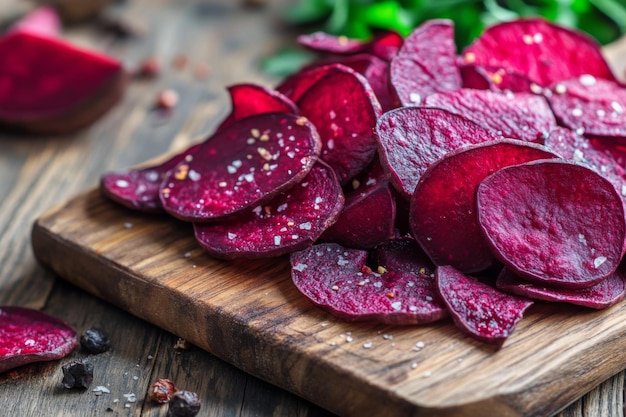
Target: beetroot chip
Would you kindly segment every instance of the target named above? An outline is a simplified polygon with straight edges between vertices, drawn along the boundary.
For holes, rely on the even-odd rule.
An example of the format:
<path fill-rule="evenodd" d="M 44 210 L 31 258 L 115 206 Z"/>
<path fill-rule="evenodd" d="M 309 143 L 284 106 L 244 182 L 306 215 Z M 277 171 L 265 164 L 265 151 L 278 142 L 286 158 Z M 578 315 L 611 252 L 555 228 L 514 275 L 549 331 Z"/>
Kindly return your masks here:
<path fill-rule="evenodd" d="M 521 74 L 500 68 L 486 68 L 478 65 L 464 63 L 459 66 L 463 81 L 463 88 L 470 88 L 482 90 L 488 90 L 505 92 L 542 94 L 544 90 L 541 86 L 532 82 L 525 74 Z"/>
<path fill-rule="evenodd" d="M 70 353 L 76 345 L 76 333 L 68 324 L 41 311 L 20 307 L 6 306 L 0 308 L 0 373 L 19 366 L 34 362 L 55 360 L 63 357 Z"/>
<path fill-rule="evenodd" d="M 441 108 L 463 116 L 481 126 L 498 132 L 500 136 L 532 142 L 541 142 L 556 126 L 556 120 L 547 102 L 542 96 L 522 93 L 509 93 L 505 94 L 484 90 L 463 89 L 452 92 L 435 94 L 425 98 L 424 106 Z"/>
<path fill-rule="evenodd" d="M 321 64 L 315 63 L 302 69 L 283 80 L 275 89 L 293 101 L 297 102 L 313 85 L 326 76 L 336 73 L 342 73 L 350 70 L 346 66 L 336 62 Z"/>
<path fill-rule="evenodd" d="M 619 302 L 624 298 L 625 288 L 625 275 L 618 270 L 606 279 L 593 286 L 576 290 L 572 289 L 553 288 L 537 285 L 523 280 L 519 278 L 509 270 L 505 268 L 497 279 L 496 286 L 504 291 L 533 299 L 556 302 L 560 302 L 583 306 L 596 309 L 603 309 L 611 306 Z"/>
<path fill-rule="evenodd" d="M 435 266 L 415 240 L 411 236 L 389 240 L 376 247 L 376 257 L 379 264 L 389 270 L 397 272 L 407 272 L 426 277 L 430 277 L 434 279 Z"/>
<path fill-rule="evenodd" d="M 485 142 L 496 138 L 495 132 L 487 130 L 461 116 L 448 111 L 434 108 L 404 107 L 385 113 L 379 120 L 376 129 L 381 162 L 390 176 L 390 183 L 408 200 L 411 196 L 419 179 L 429 166 L 449 152 L 465 145 Z"/>
<path fill-rule="evenodd" d="M 88 125 L 102 115 L 122 96 L 128 77 L 120 62 L 101 54 L 79 48 L 55 37 L 24 30 L 12 32 L 0 39 L 0 56 L 13 58 L 0 60 L 0 125 L 15 130 L 38 133 L 61 133 L 70 132 Z"/>
<path fill-rule="evenodd" d="M 453 22 L 446 20 L 430 20 L 423 24 L 406 37 L 402 46 L 390 64 L 390 82 L 399 102 L 404 106 L 419 105 L 425 97 L 435 92 L 452 91 L 461 87 L 461 78 L 457 63 L 456 49 L 454 41 L 454 31 Z"/>
<path fill-rule="evenodd" d="M 516 325 L 521 319 L 525 310 L 533 304 L 532 300 L 505 293 L 475 279 L 465 275 L 451 266 L 439 266 L 436 271 L 436 279 L 438 291 L 450 312 L 454 322 L 459 329 L 470 336 L 481 341 L 499 346 L 503 344 L 513 331 Z"/>
<path fill-rule="evenodd" d="M 173 216 L 183 220 L 199 222 L 207 221 L 229 215 L 263 203 L 301 181 L 308 173 L 317 159 L 320 151 L 319 137 L 314 127 L 306 118 L 286 113 L 267 113 L 243 119 L 213 135 L 191 156 L 177 165 L 162 183 L 159 193 L 164 209 Z"/>
<path fill-rule="evenodd" d="M 365 79 L 360 74 L 345 68 L 339 71 L 333 71 L 313 85 L 297 102 L 302 114 L 310 119 L 319 132 L 323 145 L 321 158 L 334 169 L 341 183 L 345 184 L 366 167 L 374 159 L 376 152 L 376 143 L 373 132 L 376 122 L 382 111 L 373 91 Z"/>
<path fill-rule="evenodd" d="M 579 77 L 559 82 L 552 87 L 552 93 L 549 98 L 554 114 L 563 125 L 577 131 L 581 131 L 586 135 L 597 136 L 614 137 L 626 140 L 626 89 L 616 82 L 597 78 L 591 75 L 586 74 Z"/>
<path fill-rule="evenodd" d="M 243 258 L 254 258 L 276 256 L 305 248 L 313 244 L 323 231 L 336 220 L 344 201 L 342 190 L 332 169 L 323 164 L 317 163 L 304 180 L 265 205 L 256 206 L 249 212 L 232 219 L 228 219 L 218 223 L 202 224 L 194 224 L 195 236 L 199 243 L 213 256 L 226 259 Z"/>
<path fill-rule="evenodd" d="M 554 160 L 550 161 L 537 161 L 501 169 L 490 176 L 479 185 L 476 197 L 478 221 L 483 232 L 497 257 L 517 275 L 535 283 L 564 288 L 582 288 L 592 286 L 614 273 L 622 258 L 626 225 L 623 205 L 620 197 L 611 183 L 591 169 L 574 163 Z"/>
<path fill-rule="evenodd" d="M 162 182 L 179 163 L 185 160 L 192 155 L 201 145 L 197 144 L 161 163 L 141 168 L 106 173 L 101 178 L 100 187 L 104 195 L 116 202 L 122 205 L 135 210 L 147 212 L 162 212 L 163 208 L 160 200 L 159 193 L 160 186 Z"/>
<path fill-rule="evenodd" d="M 353 54 L 365 51 L 367 47 L 368 43 L 357 39 L 352 39 L 345 36 L 337 36 L 319 31 L 309 34 L 298 36 L 297 41 L 300 45 L 304 46 L 314 51 L 335 54 Z"/>
<path fill-rule="evenodd" d="M 441 319 L 448 314 L 436 293 L 434 280 L 418 276 L 405 272 L 388 272 L 381 274 L 372 272 L 366 264 L 368 253 L 361 250 L 345 248 L 339 245 L 330 243 L 316 245 L 302 251 L 291 253 L 292 278 L 297 288 L 315 304 L 346 320 L 353 321 L 371 320 L 398 325 L 404 325 L 428 323 Z"/>
<path fill-rule="evenodd" d="M 343 58 L 339 63 L 352 69 L 364 76 L 370 85 L 381 106 L 384 111 L 391 110 L 394 106 L 394 102 L 389 87 L 389 63 L 386 61 L 372 54 L 359 54 Z"/>
<path fill-rule="evenodd" d="M 615 79 L 601 52 L 599 44 L 585 34 L 561 27 L 540 18 L 532 18 L 497 24 L 485 30 L 483 34 L 464 50 L 463 57 L 466 63 L 478 65 L 495 70 L 501 69 L 528 77 L 532 82 L 546 88 L 555 82 L 587 74 L 610 80 Z"/>
<path fill-rule="evenodd" d="M 370 42 L 368 52 L 386 61 L 390 61 L 398 52 L 404 42 L 404 38 L 396 32 L 392 31 L 382 31 Z"/>
<path fill-rule="evenodd" d="M 433 165 L 423 174 L 411 198 L 410 222 L 413 235 L 436 265 L 450 265 L 466 273 L 484 270 L 493 264 L 495 259 L 490 247 L 483 237 L 476 219 L 475 209 L 475 194 L 477 186 L 490 174 L 506 166 L 515 165 L 534 160 L 554 158 L 558 156 L 539 145 L 513 140 L 500 140 L 491 142 L 469 146 L 448 154 Z"/>
<path fill-rule="evenodd" d="M 333 242 L 349 247 L 361 249 L 370 249 L 382 242 L 393 237 L 396 213 L 395 198 L 392 193 L 384 171 L 376 159 L 368 170 L 352 181 L 352 189 L 346 192 L 345 205 L 336 222 L 326 231 L 322 237 L 325 241 Z"/>
<path fill-rule="evenodd" d="M 223 121 L 218 130 L 222 129 L 241 119 L 251 116 L 265 113 L 280 112 L 298 114 L 297 108 L 292 101 L 281 93 L 259 85 L 247 83 L 249 84 L 240 84 L 229 87 L 229 92 L 232 104 L 232 110 L 230 115 Z"/>

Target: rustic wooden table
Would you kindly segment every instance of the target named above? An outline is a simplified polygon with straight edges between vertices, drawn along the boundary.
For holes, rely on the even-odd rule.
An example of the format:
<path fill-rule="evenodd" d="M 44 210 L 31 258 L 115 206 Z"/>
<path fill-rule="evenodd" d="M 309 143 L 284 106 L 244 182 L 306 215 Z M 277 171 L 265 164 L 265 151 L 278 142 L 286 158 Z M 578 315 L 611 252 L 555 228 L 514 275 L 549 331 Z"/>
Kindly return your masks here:
<path fill-rule="evenodd" d="M 92 391 L 68 391 L 61 387 L 61 363 L 84 356 L 77 350 L 61 361 L 29 365 L 0 375 L 0 415 L 7 416 L 140 416 L 165 416 L 168 408 L 153 404 L 146 397 L 147 388 L 157 378 L 169 378 L 182 388 L 197 392 L 202 398 L 202 416 L 327 416 L 331 414 L 296 396 L 253 377 L 193 346 L 186 350 L 176 349 L 177 335 L 166 332 L 72 286 L 40 267 L 33 257 L 30 244 L 31 224 L 42 212 L 86 189 L 95 186 L 102 172 L 128 167 L 173 150 L 182 148 L 196 138 L 212 130 L 229 111 L 229 101 L 224 87 L 244 80 L 270 85 L 276 82 L 258 70 L 259 61 L 294 37 L 277 24 L 277 12 L 284 2 L 270 2 L 261 8 L 247 8 L 234 1 L 195 1 L 133 0 L 120 5 L 126 17 L 145 28 L 145 33 L 139 37 L 122 38 L 91 23 L 67 29 L 65 35 L 78 42 L 113 54 L 132 67 L 148 56 L 155 56 L 162 64 L 162 73 L 153 80 L 133 81 L 123 101 L 95 125 L 77 134 L 60 137 L 28 137 L 0 135 L 0 305 L 20 305 L 41 309 L 67 321 L 80 332 L 94 326 L 104 329 L 110 337 L 113 348 L 108 352 L 91 358 L 95 368 L 93 386 L 106 386 L 111 393 L 97 395 Z M 623 416 L 624 372 L 620 372 L 561 412 L 558 416 Z M 167 118 L 152 109 L 157 93 L 167 88 L 175 90 L 180 98 L 179 104 Z M 6 17 L 25 8 L 18 1 L 0 1 L 0 16 Z M 194 70 L 203 65 L 210 67 L 209 78 L 199 79 Z M 180 54 L 187 57 L 186 65 L 171 65 Z M 610 51 L 616 57 L 621 47 L 616 46 Z M 625 66 L 618 63 L 617 72 Z"/>

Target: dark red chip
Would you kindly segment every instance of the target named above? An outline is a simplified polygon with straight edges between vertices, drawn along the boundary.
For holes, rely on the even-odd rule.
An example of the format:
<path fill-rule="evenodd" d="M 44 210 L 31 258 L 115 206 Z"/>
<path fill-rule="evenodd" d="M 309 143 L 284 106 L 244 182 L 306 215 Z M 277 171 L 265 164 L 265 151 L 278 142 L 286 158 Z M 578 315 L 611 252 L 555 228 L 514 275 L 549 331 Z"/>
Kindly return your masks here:
<path fill-rule="evenodd" d="M 585 288 L 596 284 L 614 273 L 622 258 L 626 231 L 624 208 L 620 197 L 612 184 L 593 170 L 571 162 L 554 161 L 537 161 L 501 169 L 490 176 L 479 185 L 476 196 L 478 220 L 482 231 L 497 257 L 516 274 L 532 282 L 563 288 Z"/>
<path fill-rule="evenodd" d="M 68 324 L 43 312 L 27 308 L 8 306 L 0 307 L 0 373 L 19 366 L 34 362 L 55 360 L 63 357 L 70 353 L 76 345 L 76 333 Z"/>
<path fill-rule="evenodd" d="M 418 244 L 412 237 L 404 237 L 390 240 L 383 243 L 376 248 L 376 257 L 380 265 L 391 271 L 402 272 L 407 272 L 434 279 L 435 266 Z"/>
<path fill-rule="evenodd" d="M 505 268 L 499 276 L 496 283 L 497 287 L 507 292 L 534 299 L 555 302 L 560 302 L 583 306 L 596 309 L 603 309 L 611 306 L 619 302 L 624 298 L 625 286 L 625 278 L 623 273 L 618 270 L 606 279 L 591 287 L 576 290 L 568 289 L 546 287 L 524 281 Z"/>
<path fill-rule="evenodd" d="M 227 219 L 217 223 L 194 225 L 196 239 L 209 253 L 216 257 L 226 259 L 271 257 L 303 249 L 313 244 L 326 228 L 335 222 L 343 206 L 344 199 L 341 187 L 332 169 L 318 162 L 304 180 L 266 204 L 254 207 L 251 211 L 232 219 Z"/>
<path fill-rule="evenodd" d="M 392 97 L 389 86 L 389 62 L 382 59 L 372 54 L 359 54 L 357 55 L 349 56 L 342 59 L 339 63 L 348 67 L 363 75 L 370 85 L 381 106 L 384 111 L 391 110 L 394 106 L 394 100 Z"/>
<path fill-rule="evenodd" d="M 315 304 L 346 320 L 353 321 L 370 320 L 397 325 L 422 324 L 439 320 L 448 314 L 438 297 L 432 278 L 426 279 L 407 272 L 386 272 L 382 273 L 372 272 L 366 264 L 368 252 L 355 249 L 348 249 L 336 244 L 319 244 L 305 250 L 291 254 L 292 278 L 297 288 Z"/>
<path fill-rule="evenodd" d="M 313 85 L 326 76 L 336 73 L 342 73 L 350 70 L 346 66 L 335 62 L 322 64 L 315 63 L 302 69 L 294 74 L 284 79 L 275 89 L 288 97 L 294 102 L 297 102 Z"/>
<path fill-rule="evenodd" d="M 521 319 L 525 310 L 533 304 L 532 300 L 508 294 L 470 277 L 465 275 L 451 266 L 439 266 L 436 271 L 436 280 L 439 293 L 451 314 L 455 324 L 462 331 L 472 337 L 481 341 L 499 346 L 503 344 L 513 331 L 516 325 Z"/>
<path fill-rule="evenodd" d="M 424 104 L 426 106 L 444 109 L 463 116 L 484 128 L 495 131 L 499 136 L 533 142 L 541 142 L 557 125 L 555 118 L 547 102 L 543 96 L 521 93 L 502 93 L 484 90 L 462 89 L 452 92 L 435 94 L 426 98 Z"/>
<path fill-rule="evenodd" d="M 451 265 L 465 273 L 481 271 L 492 265 L 495 259 L 490 246 L 482 235 L 477 221 L 475 209 L 475 194 L 477 186 L 492 173 L 504 167 L 539 159 L 557 158 L 557 155 L 540 145 L 514 140 L 500 140 L 468 146 L 448 154 L 433 165 L 422 175 L 411 198 L 410 222 L 413 235 L 436 265 Z"/>
<path fill-rule="evenodd" d="M 213 220 L 262 204 L 299 182 L 306 176 L 318 158 L 321 146 L 319 137 L 313 125 L 304 117 L 283 113 L 267 113 L 243 119 L 218 132 L 202 144 L 195 153 L 177 166 L 162 183 L 159 193 L 164 209 L 173 216 L 183 220 L 198 222 Z"/>
<path fill-rule="evenodd" d="M 352 39 L 345 36 L 337 36 L 324 32 L 319 31 L 309 34 L 297 36 L 297 41 L 300 45 L 304 46 L 314 51 L 335 54 L 353 54 L 363 52 L 367 47 L 367 42 L 356 39 Z"/>
<path fill-rule="evenodd" d="M 390 182 L 407 201 L 411 197 L 418 181 L 427 168 L 450 151 L 466 145 L 485 142 L 497 138 L 496 134 L 457 114 L 444 110 L 432 108 L 404 107 L 385 113 L 380 119 L 376 127 L 379 151 L 382 164 L 390 175 Z"/>

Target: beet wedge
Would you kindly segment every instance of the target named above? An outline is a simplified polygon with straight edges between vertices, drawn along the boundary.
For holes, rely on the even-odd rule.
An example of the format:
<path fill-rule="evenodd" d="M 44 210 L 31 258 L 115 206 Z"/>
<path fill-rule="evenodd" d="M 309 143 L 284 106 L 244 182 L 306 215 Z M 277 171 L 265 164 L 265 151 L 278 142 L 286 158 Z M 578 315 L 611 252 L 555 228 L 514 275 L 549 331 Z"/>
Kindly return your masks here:
<path fill-rule="evenodd" d="M 609 181 L 591 169 L 574 163 L 558 160 L 547 161 L 536 161 L 501 169 L 484 180 L 478 187 L 476 197 L 478 221 L 482 231 L 497 257 L 513 272 L 526 280 L 543 285 L 573 289 L 591 287 L 614 273 L 622 258 L 626 231 L 626 223 L 622 201 L 614 187 Z"/>
<path fill-rule="evenodd" d="M 198 223 L 194 224 L 195 236 L 200 245 L 215 257 L 226 259 L 272 257 L 303 249 L 313 244 L 326 228 L 335 222 L 343 206 L 344 199 L 341 187 L 332 169 L 324 164 L 318 162 L 303 181 L 264 205 L 256 206 L 250 211 L 235 218 L 224 220 L 218 223 L 202 224 Z"/>
<path fill-rule="evenodd" d="M 76 345 L 76 334 L 73 328 L 66 323 L 41 311 L 15 306 L 0 307 L 0 373 L 29 363 L 59 359 L 70 353 Z"/>
<path fill-rule="evenodd" d="M 465 275 L 451 266 L 439 266 L 435 272 L 438 292 L 451 314 L 455 324 L 461 331 L 478 340 L 501 347 L 512 333 L 518 322 L 522 319 L 524 311 L 533 304 L 532 300 L 503 292 L 475 279 Z"/>
<path fill-rule="evenodd" d="M 301 181 L 309 172 L 318 158 L 321 148 L 321 144 L 315 127 L 304 117 L 283 113 L 267 113 L 246 118 L 214 134 L 192 155 L 173 169 L 161 185 L 159 193 L 163 208 L 173 216 L 185 221 L 202 222 L 218 219 L 264 203 Z"/>
<path fill-rule="evenodd" d="M 73 132 L 94 122 L 115 104 L 123 94 L 129 77 L 118 61 L 102 54 L 82 49 L 55 37 L 22 30 L 12 32 L 0 39 L 0 56 L 10 56 L 14 58 L 0 60 L 0 127 L 10 130 L 44 134 L 56 134 Z"/>
<path fill-rule="evenodd" d="M 413 235 L 436 265 L 450 265 L 465 273 L 481 271 L 491 266 L 496 261 L 491 249 L 481 232 L 476 218 L 475 207 L 475 192 L 479 184 L 492 173 L 506 166 L 515 165 L 539 159 L 557 158 L 556 154 L 542 146 L 525 142 L 505 139 L 465 147 L 448 154 L 433 165 L 423 174 L 415 189 L 411 199 L 410 222 Z"/>
<path fill-rule="evenodd" d="M 336 244 L 330 243 L 315 245 L 302 251 L 292 253 L 290 258 L 292 267 L 292 279 L 297 288 L 315 304 L 336 316 L 349 321 L 374 321 L 398 325 L 422 324 L 436 321 L 448 315 L 436 292 L 434 279 L 405 272 L 387 272 L 380 274 L 371 271 L 366 265 L 368 255 L 366 251 L 345 248 Z"/>

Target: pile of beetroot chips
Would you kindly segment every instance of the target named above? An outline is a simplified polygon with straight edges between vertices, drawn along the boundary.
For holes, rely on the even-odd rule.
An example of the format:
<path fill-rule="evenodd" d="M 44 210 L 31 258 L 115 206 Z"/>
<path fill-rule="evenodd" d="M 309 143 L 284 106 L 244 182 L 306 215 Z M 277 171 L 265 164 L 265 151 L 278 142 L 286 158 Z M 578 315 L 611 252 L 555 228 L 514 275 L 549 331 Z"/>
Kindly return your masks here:
<path fill-rule="evenodd" d="M 231 87 L 232 112 L 209 138 L 162 164 L 103 175 L 101 189 L 111 199 L 133 209 L 164 212 L 194 224 L 195 238 L 213 256 L 225 259 L 272 257 L 290 253 L 294 285 L 312 302 L 345 320 L 372 320 L 399 325 L 421 324 L 450 319 L 465 333 L 478 340 L 501 347 L 533 300 L 564 302 L 594 308 L 607 308 L 624 298 L 626 233 L 626 88 L 613 76 L 596 42 L 584 35 L 537 18 L 493 25 L 459 55 L 454 45 L 453 23 L 442 19 L 426 22 L 405 39 L 385 31 L 368 43 L 320 33 L 299 37 L 300 44 L 321 54 L 320 59 L 284 80 L 276 89 L 247 84 Z"/>

